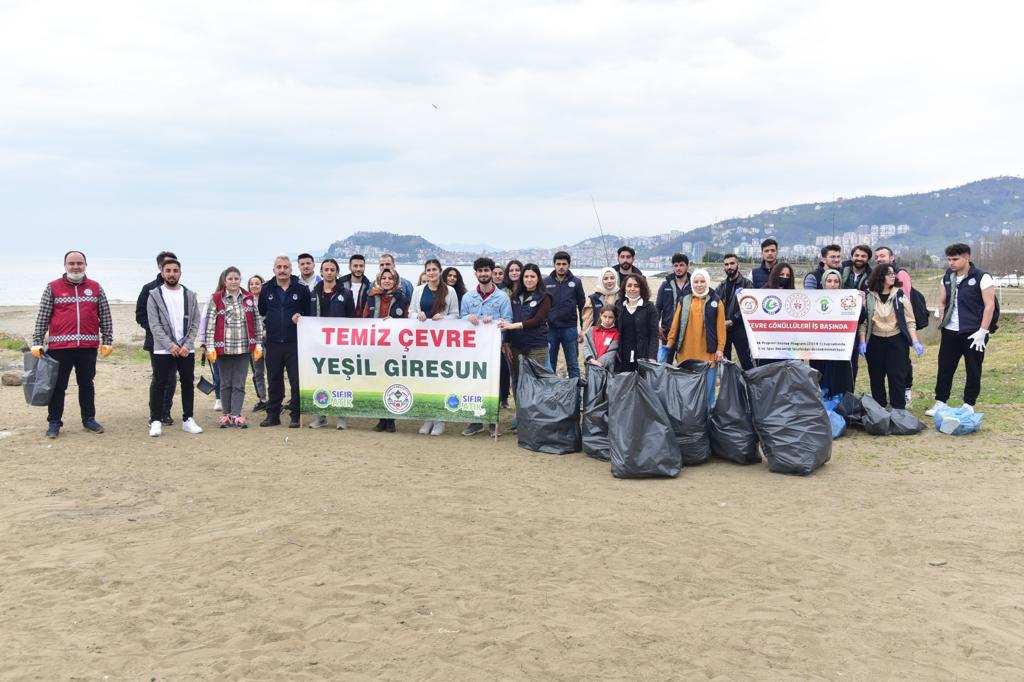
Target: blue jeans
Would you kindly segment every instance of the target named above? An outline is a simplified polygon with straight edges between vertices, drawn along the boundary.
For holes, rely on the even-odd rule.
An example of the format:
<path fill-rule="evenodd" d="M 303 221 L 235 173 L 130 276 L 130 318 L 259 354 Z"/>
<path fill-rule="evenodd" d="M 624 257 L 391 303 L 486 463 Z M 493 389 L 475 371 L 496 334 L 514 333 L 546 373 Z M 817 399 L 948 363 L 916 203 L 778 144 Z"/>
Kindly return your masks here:
<path fill-rule="evenodd" d="M 552 371 L 556 371 L 559 347 L 563 348 L 569 377 L 579 377 L 580 373 L 578 353 L 578 336 L 576 327 L 558 327 L 548 327 L 548 342 L 549 350 L 548 354 L 549 366 Z"/>
<path fill-rule="evenodd" d="M 672 348 L 664 345 L 659 345 L 657 357 L 657 363 L 662 364 L 669 363 L 671 359 L 671 354 Z"/>
<path fill-rule="evenodd" d="M 712 367 L 708 370 L 707 377 L 707 408 L 709 413 L 710 413 L 715 401 L 715 384 L 717 372 L 717 367 Z"/>

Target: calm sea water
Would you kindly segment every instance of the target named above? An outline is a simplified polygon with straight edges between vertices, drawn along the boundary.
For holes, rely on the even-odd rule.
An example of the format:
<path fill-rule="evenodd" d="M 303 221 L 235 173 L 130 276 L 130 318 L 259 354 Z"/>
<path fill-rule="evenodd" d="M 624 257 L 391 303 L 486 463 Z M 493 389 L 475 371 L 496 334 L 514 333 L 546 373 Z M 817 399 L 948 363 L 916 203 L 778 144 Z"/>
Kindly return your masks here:
<path fill-rule="evenodd" d="M 45 285 L 62 274 L 63 269 L 59 260 L 36 258 L 6 258 L 0 273 L 0 305 L 30 305 L 37 304 Z M 111 302 L 135 302 L 142 285 L 156 277 L 156 266 L 151 258 L 139 259 L 90 257 L 87 274 L 101 284 Z M 229 263 L 219 260 L 189 260 L 183 262 L 182 284 L 195 290 L 203 300 L 213 291 L 222 270 L 229 265 L 235 265 L 243 274 L 243 281 L 253 274 L 259 274 L 268 280 L 272 275 L 272 261 L 241 260 Z M 415 282 L 422 271 L 421 264 L 398 264 L 397 268 L 402 277 Z M 458 264 L 458 268 L 469 286 L 475 280 L 471 264 Z M 597 276 L 601 269 L 582 268 L 572 270 L 578 277 Z M 377 271 L 376 262 L 370 262 L 368 269 L 375 275 Z M 342 264 L 343 274 L 348 269 Z M 293 265 L 293 271 L 297 272 L 297 265 Z"/>

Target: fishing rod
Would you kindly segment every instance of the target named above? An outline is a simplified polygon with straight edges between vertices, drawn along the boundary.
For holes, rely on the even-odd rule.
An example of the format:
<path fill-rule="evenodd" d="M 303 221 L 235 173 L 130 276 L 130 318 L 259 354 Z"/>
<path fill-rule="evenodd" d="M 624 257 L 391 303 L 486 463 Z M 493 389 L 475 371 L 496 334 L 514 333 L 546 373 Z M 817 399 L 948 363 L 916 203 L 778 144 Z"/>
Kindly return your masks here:
<path fill-rule="evenodd" d="M 593 208 L 598 225 L 606 260 L 606 266 L 611 268 L 610 261 L 610 255 L 607 244 L 605 235 L 603 231 L 603 226 L 601 222 L 594 197 L 591 195 Z"/>

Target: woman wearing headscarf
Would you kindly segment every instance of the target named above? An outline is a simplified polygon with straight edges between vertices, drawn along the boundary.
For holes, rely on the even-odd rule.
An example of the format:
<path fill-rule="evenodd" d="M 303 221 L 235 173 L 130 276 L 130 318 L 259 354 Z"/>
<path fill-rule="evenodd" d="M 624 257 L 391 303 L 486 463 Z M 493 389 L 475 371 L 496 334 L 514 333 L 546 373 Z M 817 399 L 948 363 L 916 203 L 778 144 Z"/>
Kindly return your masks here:
<path fill-rule="evenodd" d="M 366 319 L 377 319 L 404 318 L 408 317 L 408 309 L 397 273 L 390 269 L 384 269 L 379 272 L 376 278 L 375 285 L 368 293 L 364 307 L 359 317 Z M 395 419 L 383 418 L 374 426 L 374 431 L 381 432 L 386 431 L 392 433 L 396 431 Z"/>
<path fill-rule="evenodd" d="M 726 340 L 725 307 L 711 285 L 710 275 L 706 269 L 700 268 L 691 273 L 691 290 L 677 304 L 667 341 L 676 363 L 688 360 L 706 361 L 711 363 L 707 387 L 707 403 L 709 411 L 714 402 L 717 363 L 723 359 Z"/>
<path fill-rule="evenodd" d="M 601 311 L 604 306 L 614 306 L 620 297 L 621 293 L 618 274 L 613 268 L 607 267 L 602 270 L 598 279 L 596 290 L 588 296 L 584 307 L 581 328 L 581 333 L 585 335 L 587 331 L 597 324 L 600 318 Z"/>
<path fill-rule="evenodd" d="M 659 345 L 658 335 L 659 319 L 655 306 L 650 300 L 650 291 L 646 280 L 643 276 L 633 273 L 626 275 L 623 279 L 621 296 L 616 304 L 619 335 L 619 367 L 622 372 L 636 371 L 639 359 L 647 359 L 655 363 Z"/>
<path fill-rule="evenodd" d="M 811 360 L 809 364 L 821 374 L 820 383 L 825 392 L 826 397 L 837 396 L 847 392 L 853 392 L 854 388 L 851 360 Z M 836 269 L 825 269 L 821 276 L 822 290 L 833 290 L 840 289 L 842 284 L 842 274 Z"/>

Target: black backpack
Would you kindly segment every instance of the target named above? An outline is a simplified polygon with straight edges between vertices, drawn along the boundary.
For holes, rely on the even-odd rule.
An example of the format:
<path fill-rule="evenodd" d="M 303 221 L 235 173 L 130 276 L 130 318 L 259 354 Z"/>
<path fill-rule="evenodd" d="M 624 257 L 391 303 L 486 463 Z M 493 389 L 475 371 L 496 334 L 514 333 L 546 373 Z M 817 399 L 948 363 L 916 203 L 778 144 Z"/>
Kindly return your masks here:
<path fill-rule="evenodd" d="M 911 287 L 910 301 L 915 319 L 915 326 L 918 331 L 925 328 L 930 324 L 930 312 L 924 295 L 918 289 Z"/>

